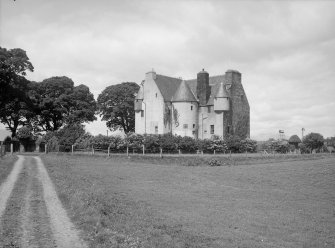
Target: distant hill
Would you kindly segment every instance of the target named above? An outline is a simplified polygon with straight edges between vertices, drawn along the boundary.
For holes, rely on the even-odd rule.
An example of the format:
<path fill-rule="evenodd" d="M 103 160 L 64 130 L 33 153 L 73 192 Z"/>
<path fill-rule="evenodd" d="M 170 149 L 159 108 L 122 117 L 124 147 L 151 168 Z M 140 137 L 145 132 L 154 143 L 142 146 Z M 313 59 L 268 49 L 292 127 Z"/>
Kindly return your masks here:
<path fill-rule="evenodd" d="M 11 133 L 8 131 L 4 129 L 0 129 L 0 141 L 3 141 L 7 136 L 11 136 Z"/>

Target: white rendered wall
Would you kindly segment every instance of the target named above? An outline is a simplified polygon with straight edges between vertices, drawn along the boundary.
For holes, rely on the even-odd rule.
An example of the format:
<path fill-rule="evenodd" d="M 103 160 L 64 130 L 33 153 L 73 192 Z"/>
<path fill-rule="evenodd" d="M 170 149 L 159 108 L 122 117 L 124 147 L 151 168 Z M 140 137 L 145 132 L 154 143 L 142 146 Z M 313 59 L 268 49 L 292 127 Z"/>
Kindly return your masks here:
<path fill-rule="evenodd" d="M 135 113 L 135 132 L 141 134 L 147 133 L 148 134 L 156 134 L 154 133 L 163 134 L 164 132 L 164 123 L 163 119 L 164 107 L 164 101 L 163 97 L 154 80 L 155 76 L 155 72 L 148 72 L 146 76 L 143 87 L 143 93 L 144 97 L 143 102 L 144 117 L 141 117 L 141 112 Z M 156 125 L 158 129 L 156 133 Z"/>
<path fill-rule="evenodd" d="M 175 124 L 176 119 L 173 119 L 172 124 L 172 133 L 178 135 L 183 136 L 187 136 L 191 137 L 196 138 L 197 134 L 196 131 L 198 127 L 198 104 L 195 102 L 174 102 L 173 105 L 173 109 L 177 110 L 179 115 L 178 117 L 178 121 L 179 125 L 177 127 Z M 187 125 L 187 128 L 185 128 L 185 125 Z M 195 131 L 194 135 L 193 131 Z"/>
<path fill-rule="evenodd" d="M 213 125 L 214 125 L 214 134 L 217 127 L 216 120 L 216 114 L 214 111 L 214 106 L 212 105 L 213 106 L 204 106 L 199 108 L 199 112 L 198 121 L 199 125 L 198 134 L 199 139 L 209 139 L 211 138 L 213 134 L 210 133 L 210 126 Z M 210 113 L 208 112 L 208 108 L 210 107 Z"/>

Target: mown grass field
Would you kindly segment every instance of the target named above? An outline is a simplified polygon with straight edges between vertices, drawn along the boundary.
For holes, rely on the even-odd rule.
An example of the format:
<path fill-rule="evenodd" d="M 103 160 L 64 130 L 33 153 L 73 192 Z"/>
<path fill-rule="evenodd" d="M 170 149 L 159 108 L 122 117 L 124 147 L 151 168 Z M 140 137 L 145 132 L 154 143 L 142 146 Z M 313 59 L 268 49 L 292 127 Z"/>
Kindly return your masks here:
<path fill-rule="evenodd" d="M 74 222 L 83 231 L 84 237 L 92 247 L 335 247 L 335 158 L 330 156 L 295 159 L 287 161 L 283 159 L 279 162 L 275 160 L 267 161 L 247 158 L 236 161 L 234 165 L 217 167 L 201 166 L 180 166 L 180 164 L 190 164 L 185 157 L 167 159 L 134 157 L 129 159 L 121 157 L 107 158 L 92 156 L 47 155 L 42 158 L 57 189 L 60 198 Z"/>
<path fill-rule="evenodd" d="M 8 156 L 10 155 L 6 156 L 0 157 L 0 185 L 4 182 L 10 173 L 13 168 L 14 164 L 17 159 L 17 157 L 15 156 Z"/>

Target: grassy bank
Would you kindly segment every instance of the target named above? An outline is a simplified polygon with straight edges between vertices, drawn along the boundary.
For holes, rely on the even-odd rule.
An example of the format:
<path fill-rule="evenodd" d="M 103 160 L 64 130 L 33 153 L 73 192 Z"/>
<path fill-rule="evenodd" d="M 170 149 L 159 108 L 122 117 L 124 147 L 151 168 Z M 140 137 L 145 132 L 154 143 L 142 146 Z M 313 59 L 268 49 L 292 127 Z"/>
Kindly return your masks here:
<path fill-rule="evenodd" d="M 246 166 L 195 167 L 179 166 L 188 159 L 178 157 L 154 158 L 142 156 L 127 158 L 116 155 L 110 158 L 95 156 L 61 156 L 50 155 L 42 157 L 60 197 L 71 218 L 83 232 L 91 247 L 333 247 L 335 243 L 335 211 L 333 203 L 335 202 L 335 159 L 331 157 L 311 157 L 284 159 L 280 162 L 273 160 L 269 164 L 265 161 L 247 158 L 241 159 L 239 164 L 250 164 Z"/>
<path fill-rule="evenodd" d="M 4 182 L 12 170 L 15 162 L 17 159 L 17 157 L 15 156 L 8 155 L 1 158 L 0 156 L 0 185 Z"/>

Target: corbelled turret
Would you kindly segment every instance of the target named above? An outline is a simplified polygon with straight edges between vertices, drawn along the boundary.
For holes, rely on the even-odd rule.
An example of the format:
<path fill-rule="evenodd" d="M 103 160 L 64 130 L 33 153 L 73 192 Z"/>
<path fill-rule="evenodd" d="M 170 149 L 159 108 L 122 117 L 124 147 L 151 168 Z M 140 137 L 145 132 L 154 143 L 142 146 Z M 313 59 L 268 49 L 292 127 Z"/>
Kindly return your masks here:
<path fill-rule="evenodd" d="M 229 111 L 230 106 L 229 101 L 229 94 L 227 91 L 225 86 L 223 82 L 221 82 L 219 86 L 219 88 L 214 98 L 214 111 Z"/>

